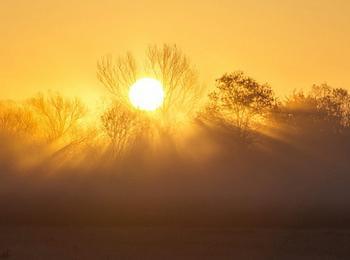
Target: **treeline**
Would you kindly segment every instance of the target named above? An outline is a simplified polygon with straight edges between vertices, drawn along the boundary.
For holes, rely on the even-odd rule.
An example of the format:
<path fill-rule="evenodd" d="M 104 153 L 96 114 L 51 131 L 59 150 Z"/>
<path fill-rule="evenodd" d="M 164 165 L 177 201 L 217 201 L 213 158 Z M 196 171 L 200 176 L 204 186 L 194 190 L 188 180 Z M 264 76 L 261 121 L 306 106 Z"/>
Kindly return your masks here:
<path fill-rule="evenodd" d="M 191 127 L 196 129 L 200 128 L 220 134 L 226 134 L 235 141 L 234 149 L 254 149 L 255 145 L 268 138 L 291 144 L 299 143 L 306 146 L 315 147 L 324 144 L 337 148 L 339 144 L 347 149 L 350 139 L 350 95 L 346 89 L 332 87 L 326 84 L 315 85 L 306 91 L 295 91 L 286 98 L 277 98 L 269 84 L 262 84 L 241 72 L 226 73 L 206 88 L 200 83 L 197 71 L 180 49 L 171 45 L 151 46 L 146 50 L 145 61 L 138 63 L 131 53 L 114 59 L 111 55 L 104 57 L 98 62 L 97 75 L 102 84 L 110 93 L 110 101 L 104 111 L 100 112 L 90 109 L 78 98 L 70 98 L 54 92 L 42 93 L 23 102 L 5 101 L 0 102 L 0 123 L 1 139 L 10 146 L 33 146 L 48 150 L 51 157 L 76 161 L 76 157 L 91 156 L 95 159 L 108 157 L 115 161 L 122 159 L 139 147 L 159 145 L 156 149 L 162 149 L 164 142 L 171 139 L 175 147 L 181 137 L 180 133 Z M 139 111 L 131 106 L 128 99 L 128 89 L 137 79 L 144 75 L 159 79 L 164 85 L 166 95 L 163 106 L 157 111 L 152 113 Z"/>

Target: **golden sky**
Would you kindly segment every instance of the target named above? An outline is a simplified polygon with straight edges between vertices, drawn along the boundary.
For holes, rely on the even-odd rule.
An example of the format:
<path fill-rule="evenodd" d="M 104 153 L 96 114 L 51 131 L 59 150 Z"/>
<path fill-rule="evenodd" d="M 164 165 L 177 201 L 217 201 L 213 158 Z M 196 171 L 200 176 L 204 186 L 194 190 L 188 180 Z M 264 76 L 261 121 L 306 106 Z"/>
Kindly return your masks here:
<path fill-rule="evenodd" d="M 131 49 L 139 56 L 148 44 L 176 43 L 181 47 L 196 65 L 201 74 L 202 80 L 209 84 L 226 71 L 243 70 L 258 80 L 264 82 L 269 82 L 279 95 L 289 93 L 295 88 L 305 88 L 315 83 L 327 82 L 334 87 L 350 87 L 350 0 L 178 0 L 174 1 L 160 0 L 147 1 L 143 0 L 0 0 L 0 98 L 22 98 L 43 90 L 51 89 L 92 99 L 103 92 L 96 78 L 96 62 L 99 57 L 108 53 L 119 54 Z"/>

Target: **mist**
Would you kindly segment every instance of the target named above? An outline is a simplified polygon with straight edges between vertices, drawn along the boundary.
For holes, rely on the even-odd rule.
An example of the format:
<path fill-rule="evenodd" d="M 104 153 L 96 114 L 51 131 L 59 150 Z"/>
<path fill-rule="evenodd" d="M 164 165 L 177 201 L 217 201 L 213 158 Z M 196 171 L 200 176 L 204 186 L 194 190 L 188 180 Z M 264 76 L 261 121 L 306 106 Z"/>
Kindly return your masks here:
<path fill-rule="evenodd" d="M 148 134 L 138 138 L 124 154 L 116 157 L 108 143 L 93 141 L 96 137 L 79 142 L 72 141 L 62 144 L 27 139 L 13 134 L 1 135 L 0 166 L 0 203 L 1 213 L 0 220 L 2 224 L 113 225 L 149 225 L 153 224 L 231 226 L 342 226 L 348 222 L 349 212 L 347 183 L 350 179 L 348 157 L 350 144 L 348 132 L 337 133 L 333 131 L 333 124 L 328 125 L 321 131 L 313 125 L 294 128 L 277 121 L 256 131 L 249 130 L 249 139 L 245 139 L 230 127 L 214 124 L 198 118 L 186 126 L 181 134 L 168 129 L 150 139 Z"/>

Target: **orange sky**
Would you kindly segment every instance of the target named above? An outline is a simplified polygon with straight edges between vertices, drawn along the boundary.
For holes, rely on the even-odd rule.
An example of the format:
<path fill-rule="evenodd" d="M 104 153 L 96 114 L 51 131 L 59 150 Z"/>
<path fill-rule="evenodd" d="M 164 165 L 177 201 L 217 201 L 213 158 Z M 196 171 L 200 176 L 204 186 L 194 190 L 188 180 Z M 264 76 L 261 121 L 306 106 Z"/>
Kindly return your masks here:
<path fill-rule="evenodd" d="M 191 58 L 199 70 L 204 81 L 208 83 L 225 72 L 243 70 L 260 81 L 269 82 L 280 96 L 290 92 L 295 88 L 307 87 L 315 83 L 326 82 L 336 87 L 350 87 L 350 0 L 344 0 L 209 0 L 178 0 L 174 1 L 158 0 L 148 1 L 142 0 L 0 0 L 0 98 L 21 98 L 34 94 L 38 91 L 50 89 L 83 96 L 92 99 L 104 92 L 96 79 L 95 69 L 97 58 L 107 53 L 119 54 L 131 49 L 139 55 L 149 43 L 177 43 Z"/>

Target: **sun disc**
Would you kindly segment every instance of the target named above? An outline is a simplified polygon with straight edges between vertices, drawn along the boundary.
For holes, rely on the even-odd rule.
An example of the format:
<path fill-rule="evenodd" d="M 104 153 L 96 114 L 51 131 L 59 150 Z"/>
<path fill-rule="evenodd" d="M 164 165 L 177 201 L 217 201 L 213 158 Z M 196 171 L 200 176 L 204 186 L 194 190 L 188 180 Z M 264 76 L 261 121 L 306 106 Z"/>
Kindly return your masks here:
<path fill-rule="evenodd" d="M 160 81 L 150 78 L 144 78 L 135 82 L 131 87 L 129 93 L 129 98 L 132 105 L 136 108 L 141 110 L 150 111 L 154 111 L 161 107 L 163 103 L 164 99 L 164 92 L 163 87 Z"/>

